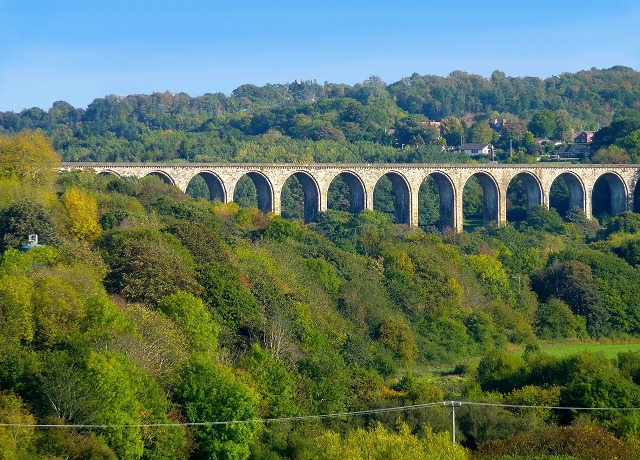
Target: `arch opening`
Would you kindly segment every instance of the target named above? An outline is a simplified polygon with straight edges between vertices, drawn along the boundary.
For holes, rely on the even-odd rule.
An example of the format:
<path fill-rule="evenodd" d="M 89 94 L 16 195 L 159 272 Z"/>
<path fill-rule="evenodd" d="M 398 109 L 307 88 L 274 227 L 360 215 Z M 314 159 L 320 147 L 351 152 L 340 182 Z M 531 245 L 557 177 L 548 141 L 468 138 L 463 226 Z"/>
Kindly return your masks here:
<path fill-rule="evenodd" d="M 550 189 L 549 202 L 549 206 L 554 209 L 564 218 L 570 209 L 577 207 L 582 211 L 585 212 L 584 201 L 584 189 L 579 179 L 573 173 L 562 173 L 554 180 Z"/>
<path fill-rule="evenodd" d="M 452 182 L 446 175 L 439 172 L 434 172 L 425 178 L 420 187 L 418 195 L 418 223 L 422 228 L 436 227 L 441 230 L 454 227 L 454 190 Z"/>
<path fill-rule="evenodd" d="M 393 218 L 395 224 L 408 224 L 410 220 L 410 193 L 408 184 L 404 177 L 395 172 L 389 172 L 380 178 L 374 187 L 373 198 L 373 208 L 386 214 Z"/>
<path fill-rule="evenodd" d="M 300 219 L 306 222 L 312 222 L 317 219 L 319 207 L 319 199 L 320 193 L 316 182 L 309 174 L 302 172 L 297 172 L 288 177 L 283 186 L 281 197 L 281 213 L 284 218 L 293 219 Z"/>
<path fill-rule="evenodd" d="M 525 220 L 532 206 L 537 205 L 542 205 L 542 191 L 541 186 L 537 178 L 533 175 L 527 172 L 523 172 L 516 175 L 509 183 L 507 190 L 507 207 L 506 214 L 508 222 L 519 222 Z"/>
<path fill-rule="evenodd" d="M 620 177 L 612 173 L 605 173 L 598 178 L 595 183 L 592 192 L 592 215 L 600 220 L 619 214 L 627 210 L 627 196 L 624 184 Z"/>
<path fill-rule="evenodd" d="M 224 202 L 226 201 L 226 194 L 222 182 L 217 175 L 207 171 L 203 171 L 193 177 L 187 186 L 186 193 L 195 198 L 199 198 L 213 201 L 218 200 Z"/>
<path fill-rule="evenodd" d="M 108 177 L 112 177 L 121 178 L 121 176 L 115 172 L 110 170 L 104 170 L 98 173 L 99 176 Z"/>
<path fill-rule="evenodd" d="M 234 190 L 234 196 L 233 201 L 244 207 L 256 206 L 261 211 L 266 213 L 273 211 L 273 193 L 271 185 L 267 179 L 261 173 L 252 171 L 247 173 L 240 178 L 237 183 Z"/>
<path fill-rule="evenodd" d="M 335 177 L 331 182 L 328 191 L 328 209 L 342 211 L 346 211 L 355 214 L 362 212 L 365 208 L 365 195 L 364 186 L 359 177 L 352 173 L 348 172 L 342 172 Z"/>
<path fill-rule="evenodd" d="M 149 177 L 149 176 L 153 177 L 157 177 L 162 180 L 165 184 L 171 185 L 175 185 L 175 184 L 172 178 L 167 174 L 161 171 L 155 171 L 146 175 L 145 177 Z"/>
<path fill-rule="evenodd" d="M 471 231 L 477 227 L 482 225 L 497 224 L 498 220 L 498 191 L 497 186 L 491 177 L 487 173 L 478 172 L 469 178 L 465 184 L 463 192 L 463 227 L 465 231 Z"/>

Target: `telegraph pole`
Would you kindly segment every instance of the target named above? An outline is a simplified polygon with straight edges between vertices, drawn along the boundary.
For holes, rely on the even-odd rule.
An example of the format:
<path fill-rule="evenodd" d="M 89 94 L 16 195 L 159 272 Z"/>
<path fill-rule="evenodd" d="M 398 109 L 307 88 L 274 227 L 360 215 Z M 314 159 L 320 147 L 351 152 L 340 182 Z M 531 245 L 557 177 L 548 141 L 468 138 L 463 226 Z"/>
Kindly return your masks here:
<path fill-rule="evenodd" d="M 452 444 L 456 444 L 456 433 L 455 412 L 455 407 L 461 407 L 462 403 L 460 402 L 454 401 L 450 401 L 443 404 L 448 405 L 451 407 L 452 425 L 451 436 L 452 434 Z"/>

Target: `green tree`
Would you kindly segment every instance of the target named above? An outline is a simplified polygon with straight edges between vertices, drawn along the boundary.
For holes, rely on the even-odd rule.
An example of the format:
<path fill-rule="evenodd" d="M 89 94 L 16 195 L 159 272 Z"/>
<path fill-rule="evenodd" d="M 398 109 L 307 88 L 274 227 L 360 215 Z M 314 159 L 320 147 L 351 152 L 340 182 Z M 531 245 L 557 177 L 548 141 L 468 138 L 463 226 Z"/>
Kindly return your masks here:
<path fill-rule="evenodd" d="M 584 338 L 586 335 L 586 322 L 584 317 L 574 315 L 568 305 L 564 302 L 556 298 L 550 298 L 547 302 L 540 305 L 536 314 L 536 324 L 539 329 L 538 335 L 544 339 L 579 338 Z"/>
<path fill-rule="evenodd" d="M 622 148 L 615 145 L 611 145 L 611 146 L 598 149 L 591 157 L 591 162 L 598 164 L 628 164 L 632 163 L 631 158 L 625 149 Z"/>
<path fill-rule="evenodd" d="M 33 290 L 33 282 L 29 277 L 18 274 L 8 274 L 6 275 L 0 275 L 0 337 L 3 344 L 13 343 L 18 344 L 22 342 L 29 342 L 34 338 L 35 329 L 31 299 Z"/>
<path fill-rule="evenodd" d="M 640 232 L 640 214 L 629 212 L 624 212 L 613 217 L 607 224 L 605 229 L 605 233 L 607 236 L 617 232 L 631 233 L 631 234 Z"/>
<path fill-rule="evenodd" d="M 526 224 L 533 229 L 557 234 L 564 231 L 564 222 L 562 218 L 554 208 L 548 209 L 542 206 L 536 205 L 532 205 L 527 214 Z"/>
<path fill-rule="evenodd" d="M 526 379 L 525 368 L 525 363 L 522 357 L 516 355 L 503 352 L 493 352 L 482 357 L 478 365 L 477 372 L 477 379 L 479 383 L 484 391 L 497 391 L 505 393 L 522 386 Z"/>
<path fill-rule="evenodd" d="M 199 293 L 201 289 L 196 280 L 195 265 L 188 252 L 174 236 L 149 229 L 118 229 L 105 233 L 98 242 L 110 268 L 104 283 L 110 291 L 122 295 L 125 299 L 155 304 L 164 297 L 181 290 L 186 292 Z"/>
<path fill-rule="evenodd" d="M 413 334 L 411 329 L 402 316 L 398 315 L 394 315 L 387 318 L 380 327 L 378 334 L 381 342 L 391 350 L 393 351 L 397 358 L 407 365 L 413 362 L 417 354 L 417 348 Z"/>
<path fill-rule="evenodd" d="M 599 294 L 595 286 L 593 273 L 590 266 L 576 260 L 570 260 L 565 262 L 557 261 L 551 261 L 542 274 L 534 284 L 534 288 L 544 302 L 551 297 L 560 299 L 567 303 L 574 313 L 585 318 L 587 329 L 590 335 L 596 337 L 605 336 L 610 332 L 609 313 L 602 305 Z"/>
<path fill-rule="evenodd" d="M 70 423 L 83 424 L 131 425 L 169 423 L 169 402 L 155 382 L 118 353 L 88 351 L 80 355 L 73 355 L 64 350 L 43 354 L 43 367 L 37 378 L 38 386 L 39 409 L 46 415 L 54 415 Z M 137 427 L 123 428 L 105 428 L 98 430 L 98 435 L 103 438 L 119 458 L 140 458 L 146 453 L 146 458 L 185 458 L 186 438 L 184 429 L 180 428 L 163 431 L 161 436 L 154 436 L 154 432 Z"/>
<path fill-rule="evenodd" d="M 157 308 L 164 313 L 180 326 L 184 333 L 190 348 L 193 352 L 200 353 L 210 354 L 214 353 L 217 347 L 217 336 L 220 328 L 214 323 L 205 305 L 201 299 L 188 293 L 178 292 L 160 300 Z"/>
<path fill-rule="evenodd" d="M 24 406 L 20 397 L 10 392 L 0 392 L 0 458 L 8 460 L 15 460 L 34 458 L 33 454 L 36 435 L 33 425 L 37 422 L 35 419 Z"/>
<path fill-rule="evenodd" d="M 295 376 L 283 361 L 276 357 L 272 352 L 254 344 L 251 348 L 249 355 L 244 359 L 242 365 L 250 373 L 257 384 L 261 395 L 264 401 L 267 417 L 281 417 L 294 416 L 299 412 L 295 403 L 296 393 L 296 380 Z"/>
<path fill-rule="evenodd" d="M 631 407 L 637 405 L 640 399 L 640 389 L 629 380 L 622 377 L 619 371 L 608 358 L 603 355 L 592 353 L 584 352 L 564 359 L 559 370 L 564 381 L 564 385 L 560 394 L 560 401 L 561 405 L 572 407 Z M 595 415 L 604 420 L 612 418 L 615 414 L 604 412 Z"/>
<path fill-rule="evenodd" d="M 80 292 L 63 278 L 52 274 L 38 276 L 35 280 L 32 300 L 38 340 L 48 344 L 53 344 L 81 331 L 87 316 L 86 305 Z"/>
<path fill-rule="evenodd" d="M 552 110 L 540 110 L 534 114 L 529 124 L 528 129 L 532 132 L 534 136 L 544 138 L 551 138 L 557 130 L 556 115 Z"/>
<path fill-rule="evenodd" d="M 437 128 L 429 123 L 427 118 L 421 115 L 410 115 L 409 117 L 399 120 L 396 125 L 396 136 L 399 143 L 412 146 L 416 148 L 421 145 L 437 143 L 440 134 Z"/>
<path fill-rule="evenodd" d="M 469 255 L 469 263 L 481 282 L 487 289 L 493 298 L 498 299 L 503 299 L 509 302 L 513 302 L 514 298 L 509 281 L 508 276 L 499 260 L 484 254 L 479 255 Z"/>
<path fill-rule="evenodd" d="M 441 129 L 442 135 L 446 141 L 447 145 L 451 146 L 460 145 L 463 143 L 464 132 L 464 128 L 459 118 L 452 116 L 441 119 Z"/>
<path fill-rule="evenodd" d="M 256 407 L 257 398 L 253 391 L 235 378 L 230 371 L 220 366 L 203 356 L 193 356 L 185 368 L 177 394 L 185 415 L 189 422 L 223 422 L 219 424 L 193 426 L 193 432 L 197 447 L 198 458 L 240 460 L 248 458 L 250 453 L 249 447 L 255 435 L 255 425 L 244 423 L 232 423 L 236 421 L 255 420 L 258 415 Z"/>
<path fill-rule="evenodd" d="M 634 109 L 621 110 L 616 112 L 610 125 L 602 128 L 594 133 L 592 148 L 598 150 L 603 147 L 607 147 L 628 136 L 640 128 L 640 110 Z"/>
<path fill-rule="evenodd" d="M 224 337 L 220 337 L 220 342 L 234 341 L 233 335 L 242 332 L 246 335 L 257 330 L 261 320 L 261 309 L 256 300 L 247 287 L 247 280 L 246 276 L 231 268 L 216 263 L 212 263 L 199 270 L 198 280 L 203 289 L 202 298 L 215 320 L 221 324 Z"/>
<path fill-rule="evenodd" d="M 486 144 L 493 142 L 496 137 L 497 139 L 497 133 L 491 128 L 486 120 L 477 121 L 469 131 L 469 140 L 470 142 Z"/>
<path fill-rule="evenodd" d="M 335 350 L 324 343 L 312 343 L 313 349 L 309 350 L 305 358 L 298 362 L 298 371 L 301 376 L 303 384 L 302 396 L 310 409 L 317 413 L 333 413 L 346 411 L 348 402 L 352 399 L 352 389 L 350 388 L 349 371 L 341 355 Z M 309 329 L 306 333 L 310 335 L 315 333 L 317 342 L 322 342 L 323 338 L 315 331 Z"/>
<path fill-rule="evenodd" d="M 130 361 L 152 378 L 165 389 L 173 389 L 179 379 L 179 373 L 189 357 L 189 347 L 183 330 L 165 315 L 141 304 L 129 304 L 122 309 L 123 314 L 130 323 L 129 327 L 117 333 L 107 341 L 110 350 L 121 353 Z"/>
<path fill-rule="evenodd" d="M 556 126 L 553 135 L 553 139 L 559 140 L 565 142 L 570 142 L 572 139 L 572 123 L 571 118 L 569 114 L 566 110 L 562 109 L 555 112 L 555 122 Z"/>
<path fill-rule="evenodd" d="M 620 371 L 622 375 L 632 380 L 636 384 L 640 384 L 640 353 L 636 351 L 628 351 L 619 353 L 617 357 L 617 366 Z"/>
<path fill-rule="evenodd" d="M 19 248 L 27 243 L 27 238 L 29 234 L 38 234 L 40 244 L 53 245 L 58 245 L 60 240 L 56 224 L 49 209 L 39 203 L 31 201 L 27 199 L 23 199 L 15 202 L 7 209 L 0 213 L 0 234 L 2 234 L 2 240 L 0 240 L 0 251 L 4 251 L 8 247 Z"/>

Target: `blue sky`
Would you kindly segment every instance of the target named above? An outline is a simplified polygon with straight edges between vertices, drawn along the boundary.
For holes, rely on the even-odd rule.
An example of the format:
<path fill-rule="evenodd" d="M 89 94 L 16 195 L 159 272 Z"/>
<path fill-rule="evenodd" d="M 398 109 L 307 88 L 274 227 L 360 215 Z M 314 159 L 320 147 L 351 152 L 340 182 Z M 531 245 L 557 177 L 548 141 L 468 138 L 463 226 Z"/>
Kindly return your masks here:
<path fill-rule="evenodd" d="M 17 111 L 35 106 L 48 110 L 55 101 L 63 100 L 83 109 L 95 99 L 110 94 L 149 94 L 156 91 L 184 92 L 192 96 L 218 92 L 227 94 L 242 84 L 286 83 L 299 79 L 354 84 L 376 74 L 389 84 L 413 73 L 447 75 L 455 69 L 487 76 L 498 69 L 510 76 L 549 76 L 565 72 L 622 65 L 640 70 L 640 2 L 575 0 L 497 1 L 351 1 L 297 2 L 279 1 L 130 1 L 113 0 L 106 2 L 0 0 L 0 111 Z"/>

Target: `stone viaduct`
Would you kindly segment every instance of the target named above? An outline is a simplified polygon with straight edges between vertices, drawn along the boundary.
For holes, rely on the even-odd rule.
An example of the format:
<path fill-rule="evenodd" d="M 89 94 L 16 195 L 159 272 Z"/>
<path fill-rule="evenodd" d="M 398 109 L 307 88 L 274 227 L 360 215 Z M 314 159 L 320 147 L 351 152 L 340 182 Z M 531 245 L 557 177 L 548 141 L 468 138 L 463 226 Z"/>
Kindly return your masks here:
<path fill-rule="evenodd" d="M 418 226 L 418 196 L 421 184 L 429 177 L 433 178 L 439 190 L 441 228 L 450 227 L 460 231 L 463 227 L 463 190 L 466 183 L 473 175 L 477 178 L 483 190 L 484 222 L 506 223 L 507 189 L 512 180 L 521 179 L 527 198 L 527 206 L 538 205 L 549 207 L 551 186 L 558 178 L 563 177 L 569 191 L 569 206 L 581 208 L 590 219 L 592 215 L 594 193 L 606 192 L 609 215 L 613 215 L 629 210 L 640 211 L 640 165 L 617 165 L 471 164 L 273 164 L 195 163 L 67 163 L 62 164 L 62 170 L 90 169 L 100 174 L 113 174 L 119 177 L 154 175 L 184 191 L 195 176 L 200 175 L 208 186 L 211 200 L 233 201 L 235 185 L 245 174 L 254 182 L 257 192 L 259 209 L 277 214 L 281 213 L 281 193 L 286 180 L 294 175 L 303 187 L 305 221 L 314 221 L 318 212 L 327 211 L 329 188 L 333 180 L 340 176 L 349 188 L 351 212 L 356 213 L 373 208 L 373 193 L 376 185 L 383 176 L 389 177 L 393 187 L 396 223 Z"/>

